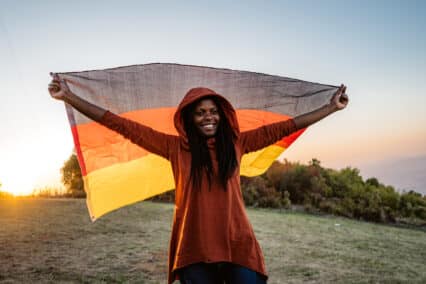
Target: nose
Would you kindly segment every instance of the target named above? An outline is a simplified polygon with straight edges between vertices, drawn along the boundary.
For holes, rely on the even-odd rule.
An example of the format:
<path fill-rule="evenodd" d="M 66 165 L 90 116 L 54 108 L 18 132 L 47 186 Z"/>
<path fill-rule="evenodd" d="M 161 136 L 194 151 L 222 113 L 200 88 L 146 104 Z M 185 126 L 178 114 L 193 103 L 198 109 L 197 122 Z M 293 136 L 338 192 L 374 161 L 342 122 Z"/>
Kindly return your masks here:
<path fill-rule="evenodd" d="M 213 119 L 213 117 L 212 113 L 208 112 L 207 112 L 205 116 L 205 120 L 208 120 L 209 121 Z"/>

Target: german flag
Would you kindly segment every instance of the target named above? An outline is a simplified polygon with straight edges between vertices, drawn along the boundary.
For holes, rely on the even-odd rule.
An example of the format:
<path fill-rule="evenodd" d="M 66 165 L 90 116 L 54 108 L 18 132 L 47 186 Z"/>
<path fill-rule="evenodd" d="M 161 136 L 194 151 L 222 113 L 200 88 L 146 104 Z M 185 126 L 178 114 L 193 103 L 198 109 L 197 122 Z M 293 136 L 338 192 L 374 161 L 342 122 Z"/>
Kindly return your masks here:
<path fill-rule="evenodd" d="M 196 66 L 162 63 L 135 65 L 109 69 L 77 72 L 57 73 L 60 78 L 66 80 L 71 90 L 79 96 L 110 111 L 167 134 L 178 135 L 173 123 L 173 117 L 177 107 L 188 90 L 194 87 L 202 86 L 213 90 L 227 98 L 236 110 L 239 125 L 242 132 L 275 122 L 282 121 L 313 110 L 327 103 L 339 87 L 283 77 L 252 72 Z M 133 144 L 129 140 L 80 114 L 70 106 L 66 105 L 67 112 L 74 140 L 75 148 L 82 172 L 87 199 L 87 204 L 92 220 L 120 207 L 131 204 L 173 189 L 174 181 L 170 163 L 165 159 Z M 241 175 L 254 176 L 262 174 L 305 130 L 301 130 L 261 150 L 244 155 L 241 164 Z"/>

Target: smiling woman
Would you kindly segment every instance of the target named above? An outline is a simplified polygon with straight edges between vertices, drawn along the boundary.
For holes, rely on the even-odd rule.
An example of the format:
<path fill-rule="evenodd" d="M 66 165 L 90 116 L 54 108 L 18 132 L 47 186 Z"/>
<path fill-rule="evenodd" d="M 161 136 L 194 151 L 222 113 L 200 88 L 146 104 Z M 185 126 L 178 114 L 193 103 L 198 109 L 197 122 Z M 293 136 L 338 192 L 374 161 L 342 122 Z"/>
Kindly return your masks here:
<path fill-rule="evenodd" d="M 216 103 L 211 99 L 204 99 L 197 103 L 193 112 L 193 121 L 199 132 L 206 137 L 210 137 L 215 135 L 217 128 L 217 126 L 220 121 L 220 117 L 218 109 Z"/>

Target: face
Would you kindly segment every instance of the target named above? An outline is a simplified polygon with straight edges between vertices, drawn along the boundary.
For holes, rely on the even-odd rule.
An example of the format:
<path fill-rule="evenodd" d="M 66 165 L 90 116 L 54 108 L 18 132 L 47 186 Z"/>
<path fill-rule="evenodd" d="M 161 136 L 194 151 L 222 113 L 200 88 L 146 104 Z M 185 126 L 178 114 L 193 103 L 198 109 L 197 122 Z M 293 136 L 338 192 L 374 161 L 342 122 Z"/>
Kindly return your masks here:
<path fill-rule="evenodd" d="M 196 105 L 193 114 L 193 121 L 200 134 L 206 137 L 213 137 L 216 133 L 219 124 L 220 118 L 218 107 L 212 99 L 203 99 Z"/>

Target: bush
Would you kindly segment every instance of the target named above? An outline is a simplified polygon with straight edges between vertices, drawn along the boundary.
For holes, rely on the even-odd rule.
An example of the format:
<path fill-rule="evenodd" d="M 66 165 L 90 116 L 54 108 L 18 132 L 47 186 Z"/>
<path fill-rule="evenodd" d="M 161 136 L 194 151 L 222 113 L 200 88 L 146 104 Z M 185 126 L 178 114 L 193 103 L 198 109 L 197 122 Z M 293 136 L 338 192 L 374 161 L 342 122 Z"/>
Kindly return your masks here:
<path fill-rule="evenodd" d="M 421 219 L 426 220 L 426 197 L 422 197 L 422 195 L 418 193 L 413 191 L 408 191 L 410 192 L 405 192 L 401 195 L 400 200 L 400 210 L 401 212 L 403 217 L 407 217 L 411 218 L 416 217 Z"/>
<path fill-rule="evenodd" d="M 291 207 L 290 193 L 288 191 L 284 191 L 283 193 L 282 191 L 281 201 L 282 207 L 286 209 L 290 209 Z"/>
<path fill-rule="evenodd" d="M 296 164 L 291 168 L 290 168 L 282 174 L 280 179 L 279 188 L 277 188 L 277 191 L 282 192 L 286 191 L 290 194 L 292 203 L 301 204 L 306 203 L 306 199 L 308 199 L 312 188 L 312 182 L 310 178 L 310 173 L 306 167 L 302 165 Z"/>
<path fill-rule="evenodd" d="M 359 219 L 378 222 L 395 222 L 402 217 L 415 218 L 426 220 L 426 197 L 412 191 L 401 194 L 395 191 L 394 187 L 381 184 L 377 178 L 373 177 L 363 180 L 358 169 L 348 167 L 338 171 L 331 169 L 322 168 L 318 160 L 314 159 L 307 165 L 303 165 L 286 161 L 282 163 L 275 162 L 271 167 L 262 177 L 248 178 L 242 178 L 243 195 L 247 205 L 252 206 L 288 207 L 292 204 L 299 204 L 304 206 L 305 210 L 314 212 L 319 210 L 323 212 Z"/>
<path fill-rule="evenodd" d="M 275 189 L 268 180 L 260 176 L 249 179 L 247 178 L 242 179 L 242 192 L 245 203 L 248 206 L 261 207 L 265 207 L 278 208 L 282 206 L 281 198 L 281 194 L 275 190 Z"/>

